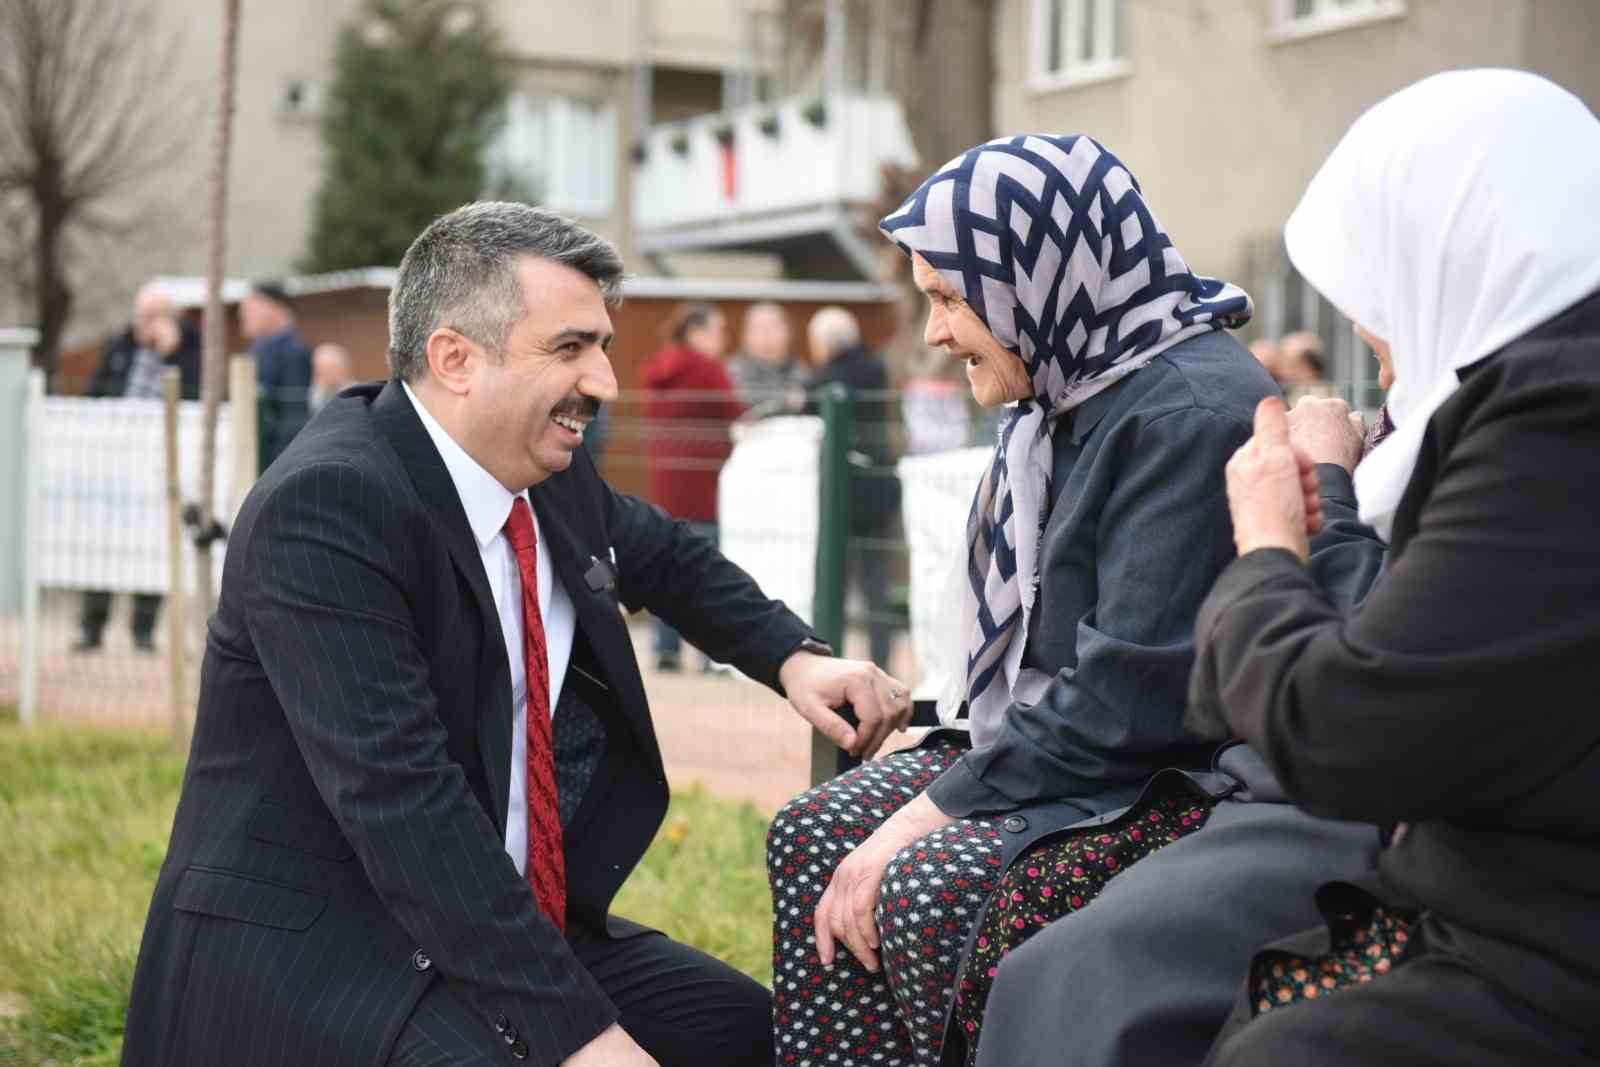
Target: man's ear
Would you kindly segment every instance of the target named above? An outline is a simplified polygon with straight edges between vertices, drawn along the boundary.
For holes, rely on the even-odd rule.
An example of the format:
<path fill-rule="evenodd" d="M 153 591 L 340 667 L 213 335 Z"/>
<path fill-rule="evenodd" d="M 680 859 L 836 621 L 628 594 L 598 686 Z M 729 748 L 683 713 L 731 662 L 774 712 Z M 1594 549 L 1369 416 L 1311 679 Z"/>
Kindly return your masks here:
<path fill-rule="evenodd" d="M 462 396 L 467 392 L 474 369 L 474 363 L 479 354 L 476 345 L 460 333 L 448 328 L 438 328 L 431 333 L 426 344 L 426 354 L 430 375 L 449 392 Z"/>

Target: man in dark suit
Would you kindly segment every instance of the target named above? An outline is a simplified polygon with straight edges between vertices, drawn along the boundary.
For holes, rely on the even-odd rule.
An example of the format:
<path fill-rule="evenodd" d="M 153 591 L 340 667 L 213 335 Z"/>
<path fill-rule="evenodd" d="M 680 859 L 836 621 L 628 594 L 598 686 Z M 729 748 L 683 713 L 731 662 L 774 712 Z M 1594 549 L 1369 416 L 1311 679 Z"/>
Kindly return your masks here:
<path fill-rule="evenodd" d="M 405 254 L 390 300 L 390 381 L 348 390 L 332 402 L 252 490 L 231 531 L 219 609 L 210 624 L 193 749 L 133 983 L 124 1065 L 532 1064 L 768 1064 L 772 1058 L 768 993 L 709 956 L 608 914 L 610 901 L 654 835 L 667 803 L 666 779 L 621 606 L 657 611 L 713 656 L 786 693 L 799 713 L 852 751 L 871 752 L 910 712 L 903 687 L 871 665 L 830 659 L 806 626 L 684 524 L 604 485 L 580 444 L 585 426 L 618 389 L 605 351 L 613 336 L 607 305 L 620 291 L 621 263 L 609 244 L 557 216 L 521 205 L 478 203 L 436 220 Z M 860 719 L 854 729 L 831 710 L 848 701 Z"/>

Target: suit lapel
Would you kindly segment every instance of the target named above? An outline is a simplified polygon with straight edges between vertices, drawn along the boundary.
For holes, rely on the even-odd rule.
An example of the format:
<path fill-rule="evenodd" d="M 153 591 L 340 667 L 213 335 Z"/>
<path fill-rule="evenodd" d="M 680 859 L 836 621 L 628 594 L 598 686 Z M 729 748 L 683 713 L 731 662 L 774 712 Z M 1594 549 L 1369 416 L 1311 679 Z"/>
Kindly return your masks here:
<path fill-rule="evenodd" d="M 510 675 L 498 613 L 486 576 L 479 547 L 473 535 L 456 487 L 425 426 L 398 381 L 389 381 L 372 404 L 373 416 L 408 472 L 455 567 L 470 588 L 482 621 L 483 644 L 478 663 L 479 677 L 493 680 L 487 703 L 477 717 L 479 734 L 478 745 L 493 803 L 489 814 L 502 834 L 509 797 L 509 775 L 512 744 L 512 702 Z"/>
<path fill-rule="evenodd" d="M 579 625 L 587 636 L 594 656 L 617 692 L 619 708 L 647 752 L 660 756 L 627 626 L 621 615 L 615 589 L 593 589 L 587 577 L 596 560 L 607 559 L 610 550 L 601 529 L 583 530 L 582 511 L 575 489 L 575 472 L 571 468 L 531 488 L 530 495 L 551 557 L 552 565 L 574 605 Z"/>

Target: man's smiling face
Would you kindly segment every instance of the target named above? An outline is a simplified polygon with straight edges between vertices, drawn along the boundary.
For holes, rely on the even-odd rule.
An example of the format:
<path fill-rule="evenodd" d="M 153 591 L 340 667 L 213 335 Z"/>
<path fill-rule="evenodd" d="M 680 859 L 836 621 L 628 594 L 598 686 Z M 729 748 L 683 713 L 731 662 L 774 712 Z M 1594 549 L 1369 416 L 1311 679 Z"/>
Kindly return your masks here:
<path fill-rule="evenodd" d="M 507 488 L 516 492 L 568 467 L 600 405 L 615 400 L 619 389 L 607 353 L 614 334 L 608 309 L 598 284 L 580 271 L 548 259 L 525 256 L 518 260 L 516 269 L 525 302 L 524 313 L 509 331 L 499 360 L 480 349 L 474 360 L 466 400 L 466 425 L 472 441 L 468 451 Z"/>

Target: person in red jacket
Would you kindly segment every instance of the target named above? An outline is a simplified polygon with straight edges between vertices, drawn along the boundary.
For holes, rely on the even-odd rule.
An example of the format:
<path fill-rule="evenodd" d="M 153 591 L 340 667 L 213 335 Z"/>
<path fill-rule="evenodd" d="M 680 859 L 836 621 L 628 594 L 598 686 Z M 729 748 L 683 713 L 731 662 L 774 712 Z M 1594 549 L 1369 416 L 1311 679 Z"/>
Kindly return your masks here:
<path fill-rule="evenodd" d="M 649 427 L 648 484 L 650 501 L 715 540 L 716 533 L 718 475 L 731 450 L 729 424 L 743 412 L 730 377 L 721 360 L 727 348 L 726 320 L 719 308 L 702 302 L 679 305 L 669 321 L 669 342 L 643 365 L 643 379 L 647 393 L 645 407 Z M 657 618 L 655 625 L 655 649 L 658 670 L 679 670 L 681 642 L 677 632 Z"/>

